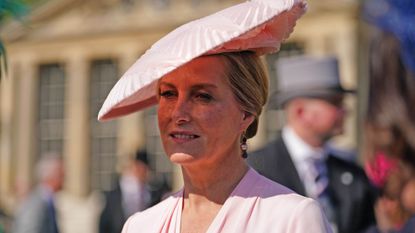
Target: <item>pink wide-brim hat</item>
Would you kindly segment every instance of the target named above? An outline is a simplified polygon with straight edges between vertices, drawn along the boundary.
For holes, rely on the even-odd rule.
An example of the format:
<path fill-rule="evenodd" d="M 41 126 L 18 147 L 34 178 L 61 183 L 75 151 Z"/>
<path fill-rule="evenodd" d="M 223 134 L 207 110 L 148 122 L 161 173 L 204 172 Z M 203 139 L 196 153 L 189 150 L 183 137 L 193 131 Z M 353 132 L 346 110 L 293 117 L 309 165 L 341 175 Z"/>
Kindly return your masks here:
<path fill-rule="evenodd" d="M 131 66 L 111 90 L 98 114 L 98 119 L 102 121 L 111 119 L 132 113 L 153 105 L 157 104 L 157 81 L 165 75 L 184 65 L 194 59 L 203 55 L 246 50 L 253 51 L 260 55 L 279 51 L 281 42 L 286 39 L 293 30 L 296 22 L 306 11 L 306 3 L 302 0 L 251 0 L 223 10 L 203 18 L 184 24 L 168 34 L 157 42 Z"/>

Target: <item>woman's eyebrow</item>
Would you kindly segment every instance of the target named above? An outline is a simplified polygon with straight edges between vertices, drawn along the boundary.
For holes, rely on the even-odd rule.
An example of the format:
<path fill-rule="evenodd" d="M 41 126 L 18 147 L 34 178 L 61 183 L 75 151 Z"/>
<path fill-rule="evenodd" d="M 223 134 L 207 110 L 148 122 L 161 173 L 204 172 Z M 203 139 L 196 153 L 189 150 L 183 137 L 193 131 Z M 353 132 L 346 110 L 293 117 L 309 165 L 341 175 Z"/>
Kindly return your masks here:
<path fill-rule="evenodd" d="M 199 83 L 194 85 L 193 85 L 189 88 L 194 89 L 202 89 L 206 88 L 210 89 L 216 89 L 217 87 L 217 85 L 210 83 Z M 162 80 L 159 84 L 159 86 L 165 86 L 169 87 L 174 88 L 177 86 L 172 83 L 163 81 Z"/>
<path fill-rule="evenodd" d="M 202 89 L 206 88 L 211 89 L 215 89 L 218 87 L 214 84 L 210 83 L 202 83 L 200 84 L 196 84 L 191 87 L 193 89 Z"/>
<path fill-rule="evenodd" d="M 167 86 L 173 88 L 175 87 L 175 85 L 171 83 L 163 81 L 160 81 L 158 86 L 160 87 L 161 86 Z"/>

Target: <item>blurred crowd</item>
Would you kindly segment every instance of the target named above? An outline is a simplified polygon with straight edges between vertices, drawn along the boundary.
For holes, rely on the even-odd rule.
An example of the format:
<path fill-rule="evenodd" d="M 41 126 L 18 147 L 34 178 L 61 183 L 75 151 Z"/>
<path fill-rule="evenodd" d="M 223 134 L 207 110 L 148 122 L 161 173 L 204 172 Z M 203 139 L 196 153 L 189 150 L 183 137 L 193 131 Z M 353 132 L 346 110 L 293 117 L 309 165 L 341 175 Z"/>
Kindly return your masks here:
<path fill-rule="evenodd" d="M 135 154 L 128 157 L 128 161 L 125 161 L 119 174 L 115 179 L 117 181 L 114 189 L 102 193 L 101 212 L 98 217 L 96 225 L 99 233 L 104 233 L 121 232 L 123 225 L 127 218 L 136 212 L 141 211 L 158 203 L 170 192 L 170 187 L 166 180 L 151 180 L 149 176 L 151 172 L 146 150 L 139 150 Z M 64 162 L 61 155 L 53 152 L 42 155 L 37 163 L 35 172 L 36 184 L 26 193 L 22 195 L 14 216 L 8 216 L 4 213 L 0 211 L 0 232 L 27 233 L 54 233 L 63 232 L 61 224 L 59 221 L 61 214 L 56 206 L 57 195 L 62 189 L 64 184 L 65 174 Z"/>

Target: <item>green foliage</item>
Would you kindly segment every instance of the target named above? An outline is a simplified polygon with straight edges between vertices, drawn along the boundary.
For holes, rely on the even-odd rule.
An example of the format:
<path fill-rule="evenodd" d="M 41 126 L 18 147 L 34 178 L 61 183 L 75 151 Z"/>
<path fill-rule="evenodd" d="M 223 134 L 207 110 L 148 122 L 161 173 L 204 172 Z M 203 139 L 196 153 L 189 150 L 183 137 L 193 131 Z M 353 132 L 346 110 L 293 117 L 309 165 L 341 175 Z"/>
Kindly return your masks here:
<path fill-rule="evenodd" d="M 29 4 L 31 4 L 35 2 L 36 1 L 30 0 L 0 0 L 0 26 L 6 19 L 11 18 L 20 19 L 29 12 Z M 1 40 L 0 41 L 0 79 L 4 77 L 1 77 L 7 73 L 7 62 L 6 51 L 4 46 Z"/>
<path fill-rule="evenodd" d="M 6 52 L 3 44 L 0 40 L 0 80 L 4 77 L 2 76 L 7 74 L 7 61 Z"/>
<path fill-rule="evenodd" d="M 20 18 L 28 13 L 29 9 L 29 7 L 26 1 L 22 0 L 0 0 L 0 23 L 9 17 Z"/>

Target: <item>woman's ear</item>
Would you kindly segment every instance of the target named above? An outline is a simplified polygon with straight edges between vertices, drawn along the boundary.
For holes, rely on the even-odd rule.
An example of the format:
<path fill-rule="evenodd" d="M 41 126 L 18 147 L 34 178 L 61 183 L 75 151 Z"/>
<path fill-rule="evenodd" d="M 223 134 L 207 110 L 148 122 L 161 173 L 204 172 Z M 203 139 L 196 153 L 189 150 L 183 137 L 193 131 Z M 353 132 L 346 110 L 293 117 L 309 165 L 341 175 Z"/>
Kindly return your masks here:
<path fill-rule="evenodd" d="M 242 114 L 241 129 L 242 131 L 246 131 L 249 126 L 249 124 L 250 126 L 255 119 L 255 116 L 252 114 L 247 112 L 243 112 Z"/>

